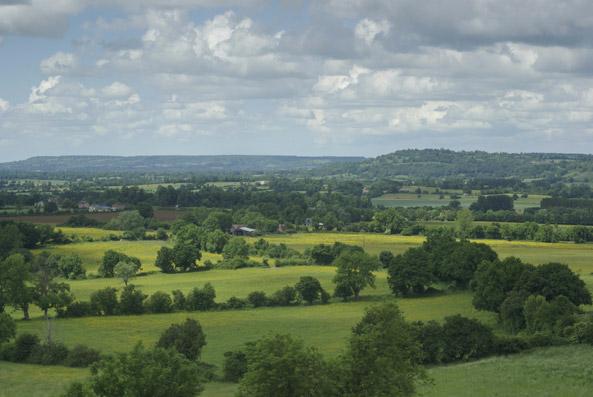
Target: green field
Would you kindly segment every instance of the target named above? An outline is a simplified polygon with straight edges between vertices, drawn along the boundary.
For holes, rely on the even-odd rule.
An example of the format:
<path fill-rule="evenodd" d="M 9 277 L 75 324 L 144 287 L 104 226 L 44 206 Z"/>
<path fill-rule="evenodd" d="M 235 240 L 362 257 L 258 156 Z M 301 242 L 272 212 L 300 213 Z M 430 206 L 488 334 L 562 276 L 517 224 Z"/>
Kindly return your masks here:
<path fill-rule="evenodd" d="M 590 364 L 593 360 L 593 347 L 583 345 L 579 346 L 552 347 L 514 356 L 489 358 L 475 362 L 434 368 L 428 371 L 429 376 L 434 380 L 434 386 L 420 387 L 420 395 L 428 397 L 472 397 L 476 396 L 487 397 L 587 397 L 592 395 L 593 385 L 593 368 Z"/>
<path fill-rule="evenodd" d="M 384 270 L 377 274 L 377 289 L 364 289 L 362 301 L 324 305 L 250 309 L 216 312 L 190 312 L 54 320 L 51 325 L 54 338 L 70 346 L 82 343 L 106 352 L 127 351 L 139 340 L 150 346 L 171 323 L 181 322 L 187 317 L 198 319 L 204 328 L 208 343 L 203 352 L 203 359 L 220 367 L 224 352 L 271 333 L 289 333 L 302 338 L 329 357 L 338 354 L 343 348 L 352 326 L 360 319 L 367 306 L 385 300 L 396 300 L 408 320 L 442 320 L 446 315 L 459 314 L 480 319 L 489 325 L 496 326 L 494 314 L 476 311 L 471 304 L 471 294 L 466 292 L 411 299 L 395 299 L 389 291 Z M 593 356 L 591 349 L 583 346 L 558 349 L 550 349 L 508 358 L 494 358 L 472 363 L 429 369 L 436 384 L 422 388 L 422 396 L 515 396 L 580 396 L 591 385 L 585 375 L 591 371 L 584 367 L 571 382 L 562 382 L 548 373 L 553 371 L 555 362 L 566 363 L 566 368 L 575 368 L 577 362 L 588 362 Z M 332 278 L 336 269 L 328 266 L 297 266 L 280 268 L 258 268 L 235 270 L 220 270 L 183 274 L 164 274 L 156 272 L 134 278 L 132 282 L 146 294 L 161 290 L 168 292 L 174 289 L 188 290 L 209 281 L 216 289 L 218 303 L 232 296 L 246 297 L 249 292 L 260 290 L 270 293 L 286 285 L 293 285 L 302 275 L 310 275 L 318 278 L 326 289 L 333 290 Z M 535 264 L 556 261 L 567 263 L 593 287 L 593 245 L 585 244 L 487 241 L 503 257 L 513 255 Z M 87 370 L 75 370 L 59 367 L 38 367 L 1 363 L 0 383 L 6 396 L 21 395 L 42 396 L 47 390 L 54 394 L 73 379 L 85 376 Z M 301 251 L 315 244 L 341 242 L 360 245 L 373 254 L 388 250 L 398 253 L 422 243 L 424 237 L 344 233 L 312 233 L 289 235 L 275 235 L 264 237 L 274 243 L 283 243 Z M 114 249 L 139 257 L 143 263 L 143 271 L 155 271 L 153 263 L 157 251 L 164 241 L 117 241 L 80 243 L 50 247 L 51 252 L 65 253 L 74 252 L 82 256 L 87 269 L 94 272 L 105 250 Z M 120 279 L 90 279 L 69 282 L 75 295 L 80 299 L 87 299 L 92 291 L 108 286 L 123 287 Z M 43 336 L 47 326 L 35 310 L 30 322 L 18 321 L 18 332 L 31 332 Z M 203 395 L 207 397 L 229 397 L 237 386 L 223 383 L 209 384 Z M 492 384 L 498 376 L 508 378 L 508 388 L 496 389 Z M 554 385 L 561 385 L 569 394 L 558 394 Z M 59 381 L 52 378 L 48 387 L 44 385 L 54 370 Z M 34 373 L 30 382 L 22 380 L 30 372 Z M 218 259 L 218 255 L 208 254 L 204 258 Z M 524 366 L 527 376 L 517 375 Z"/>
<path fill-rule="evenodd" d="M 317 277 L 328 287 L 334 270 L 327 267 L 292 267 L 277 269 L 252 269 L 238 273 L 231 271 L 213 271 L 202 273 L 167 275 L 154 272 L 158 270 L 154 265 L 156 254 L 160 247 L 172 243 L 160 241 L 99 241 L 97 242 L 79 243 L 52 247 L 48 250 L 55 253 L 75 253 L 81 256 L 88 272 L 95 272 L 105 251 L 111 248 L 139 258 L 143 264 L 142 271 L 152 273 L 147 275 L 135 278 L 132 282 L 139 285 L 146 292 L 153 292 L 157 290 L 187 289 L 205 282 L 211 282 L 224 299 L 230 297 L 224 291 L 235 291 L 232 295 L 243 296 L 254 289 L 251 284 L 259 282 L 260 272 L 266 280 L 263 288 L 270 292 L 287 284 L 293 284 L 298 276 L 308 272 Z M 566 263 L 593 287 L 593 244 L 547 243 L 525 241 L 479 240 L 491 246 L 501 257 L 516 256 L 530 263 L 539 264 L 553 261 Z M 352 233 L 303 233 L 290 235 L 271 235 L 264 238 L 276 244 L 283 243 L 290 247 L 301 251 L 316 244 L 332 244 L 337 241 L 363 246 L 369 253 L 376 254 L 384 250 L 400 253 L 423 242 L 424 236 L 410 236 Z M 90 279 L 70 282 L 73 291 L 81 298 L 85 298 L 94 290 L 107 286 L 120 286 L 119 280 L 109 279 Z M 203 252 L 202 261 L 209 260 L 216 261 L 220 259 L 220 255 Z M 254 242 L 256 238 L 249 238 L 249 242 Z M 380 293 L 387 293 L 386 289 Z"/>
<path fill-rule="evenodd" d="M 83 239 L 86 238 L 91 238 L 94 240 L 98 240 L 109 237 L 111 235 L 121 236 L 123 233 L 122 231 L 114 230 L 108 230 L 90 227 L 58 227 L 57 229 L 61 231 L 68 237 L 74 237 Z"/>
<path fill-rule="evenodd" d="M 425 206 L 436 207 L 444 206 L 448 205 L 451 200 L 449 193 L 445 193 L 444 198 L 441 199 L 439 194 L 423 194 L 419 196 L 414 193 L 399 192 L 401 193 L 387 194 L 372 199 L 373 203 L 378 206 L 391 207 L 421 207 Z M 542 199 L 549 196 L 541 195 L 530 195 L 526 198 L 518 198 L 514 203 L 515 209 L 521 211 L 526 208 L 539 207 Z M 470 195 L 464 195 L 460 194 L 460 198 L 458 199 L 463 207 L 467 208 L 478 199 L 479 191 Z"/>
<path fill-rule="evenodd" d="M 418 395 L 424 397 L 508 397 L 589 397 L 593 388 L 593 378 L 590 364 L 593 359 L 593 348 L 588 346 L 566 346 L 541 349 L 513 356 L 489 358 L 474 362 L 430 368 L 427 372 L 433 383 L 420 385 Z M 56 397 L 65 389 L 70 382 L 84 379 L 88 374 L 88 370 L 51 366 L 46 367 L 33 365 L 0 362 L 0 397 L 14 397 L 18 396 L 37 397 Z M 207 384 L 202 397 L 232 397 L 237 389 L 237 384 L 214 382 Z"/>

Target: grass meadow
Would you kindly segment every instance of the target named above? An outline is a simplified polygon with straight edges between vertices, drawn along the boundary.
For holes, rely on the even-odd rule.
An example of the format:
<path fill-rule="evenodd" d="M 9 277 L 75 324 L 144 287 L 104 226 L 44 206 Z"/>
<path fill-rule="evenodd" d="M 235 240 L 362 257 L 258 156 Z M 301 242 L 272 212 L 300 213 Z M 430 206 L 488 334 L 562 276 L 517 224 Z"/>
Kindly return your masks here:
<path fill-rule="evenodd" d="M 139 340 L 150 346 L 170 324 L 180 322 L 189 317 L 200 321 L 207 336 L 207 344 L 203 352 L 203 360 L 221 367 L 224 353 L 270 333 L 290 333 L 303 339 L 329 357 L 337 354 L 343 349 L 352 327 L 362 316 L 367 306 L 385 300 L 396 300 L 408 320 L 440 320 L 454 313 L 476 318 L 496 327 L 495 316 L 490 313 L 476 311 L 472 306 L 470 292 L 449 293 L 431 297 L 400 299 L 392 297 L 388 288 L 385 271 L 378 271 L 376 289 L 365 289 L 362 301 L 346 303 L 336 302 L 326 305 L 250 309 L 218 312 L 190 312 L 52 320 L 53 337 L 69 346 L 83 343 L 107 353 L 130 350 Z M 593 358 L 593 349 L 584 346 L 544 349 L 507 358 L 501 357 L 464 364 L 428 369 L 435 384 L 421 387 L 422 396 L 584 396 L 593 389 L 590 363 Z M 286 285 L 293 285 L 303 274 L 317 277 L 326 289 L 333 291 L 332 279 L 335 271 L 334 267 L 312 266 L 226 270 L 167 275 L 155 272 L 154 261 L 159 247 L 171 243 L 160 241 L 110 241 L 78 243 L 48 248 L 51 252 L 80 254 L 89 272 L 94 272 L 105 250 L 113 249 L 141 258 L 145 275 L 135 277 L 131 281 L 147 294 L 160 290 L 168 292 L 177 288 L 185 291 L 210 281 L 216 290 L 218 302 L 222 302 L 232 296 L 246 297 L 249 292 L 259 290 L 270 293 Z M 41 367 L 0 362 L 0 396 L 36 396 L 57 395 L 69 381 L 87 376 L 88 371 L 57 367 Z M 567 263 L 585 279 L 593 290 L 593 245 L 588 244 L 520 242 L 486 240 L 502 257 L 516 256 L 535 264 L 556 261 Z M 422 243 L 423 237 L 344 233 L 313 233 L 305 234 L 265 236 L 272 243 L 282 243 L 301 251 L 315 244 L 341 242 L 360 245 L 373 254 L 389 249 L 397 254 Z M 92 291 L 109 286 L 122 288 L 122 281 L 115 279 L 90 278 L 86 280 L 68 281 L 78 299 L 86 300 Z M 18 321 L 18 332 L 30 332 L 43 336 L 47 330 L 39 312 L 33 312 L 34 319 L 28 322 Z M 207 386 L 204 397 L 228 397 L 234 394 L 237 385 L 213 382 Z M 203 259 L 218 259 L 217 255 L 205 254 Z"/>
<path fill-rule="evenodd" d="M 593 359 L 593 348 L 589 346 L 566 346 L 545 348 L 508 357 L 495 357 L 473 362 L 430 368 L 428 374 L 432 382 L 419 387 L 418 395 L 422 397 L 509 397 L 589 397 L 593 388 L 593 375 L 590 363 Z M 20 396 L 35 397 L 58 396 L 70 382 L 84 379 L 88 374 L 88 370 L 51 366 L 46 367 L 33 365 L 0 362 L 0 397 L 11 397 Z M 237 384 L 214 382 L 207 384 L 201 397 L 233 397 L 237 389 Z"/>
<path fill-rule="evenodd" d="M 451 200 L 447 192 L 442 200 L 438 194 L 423 194 L 419 196 L 417 194 L 408 192 L 401 192 L 399 193 L 387 194 L 372 199 L 374 205 L 388 207 L 438 207 L 448 205 Z M 519 197 L 514 203 L 515 209 L 521 211 L 526 208 L 539 207 L 542 199 L 549 196 L 541 195 L 530 195 L 526 198 Z M 463 207 L 467 208 L 478 199 L 479 192 L 476 192 L 471 195 L 460 195 L 459 201 Z"/>

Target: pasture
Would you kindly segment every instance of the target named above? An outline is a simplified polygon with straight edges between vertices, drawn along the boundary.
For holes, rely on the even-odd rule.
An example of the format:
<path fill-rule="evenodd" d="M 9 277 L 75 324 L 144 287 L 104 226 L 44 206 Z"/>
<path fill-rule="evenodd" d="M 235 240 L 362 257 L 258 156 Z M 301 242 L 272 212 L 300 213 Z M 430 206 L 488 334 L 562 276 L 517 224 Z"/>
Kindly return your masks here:
<path fill-rule="evenodd" d="M 100 222 L 105 223 L 119 215 L 119 212 L 90 213 L 86 212 L 78 212 L 74 213 L 44 214 L 21 215 L 7 216 L 1 216 L 0 220 L 8 220 L 41 224 L 60 225 L 66 223 L 71 216 L 83 214 L 89 218 L 94 219 Z M 155 208 L 154 213 L 154 217 L 157 221 L 164 222 L 171 222 L 181 217 L 190 210 L 186 209 L 182 209 L 178 210 L 173 208 Z"/>
<path fill-rule="evenodd" d="M 386 300 L 395 300 L 408 320 L 441 320 L 448 315 L 459 314 L 478 319 L 496 328 L 496 320 L 494 314 L 475 310 L 471 303 L 471 292 L 460 292 L 428 297 L 403 299 L 393 298 L 388 288 L 386 271 L 378 271 L 376 289 L 364 289 L 361 301 L 345 303 L 335 301 L 328 305 L 299 306 L 204 312 L 182 312 L 133 316 L 92 317 L 52 320 L 52 333 L 55 339 L 71 346 L 83 343 L 106 353 L 130 350 L 138 340 L 150 346 L 169 325 L 190 318 L 199 320 L 208 338 L 202 356 L 205 361 L 221 367 L 224 352 L 235 349 L 266 334 L 289 333 L 304 339 L 307 344 L 317 347 L 327 357 L 335 356 L 343 349 L 352 327 L 362 316 L 367 306 Z M 502 396 L 506 395 L 529 396 L 585 396 L 591 385 L 588 362 L 593 358 L 593 349 L 581 346 L 539 350 L 515 356 L 492 358 L 470 363 L 431 368 L 429 372 L 435 383 L 421 387 L 421 396 Z M 271 293 L 287 285 L 294 285 L 303 274 L 317 277 L 327 291 L 333 291 L 334 268 L 330 266 L 303 266 L 218 270 L 181 274 L 163 274 L 155 271 L 154 260 L 159 247 L 172 243 L 160 241 L 96 241 L 49 247 L 50 252 L 80 254 L 89 272 L 95 272 L 105 250 L 112 249 L 141 258 L 145 274 L 134 278 L 130 281 L 147 294 L 160 290 L 167 292 L 177 289 L 186 292 L 209 281 L 217 291 L 216 301 L 222 302 L 233 296 L 244 298 L 251 292 L 258 290 Z M 501 257 L 516 256 L 535 264 L 556 261 L 567 263 L 593 288 L 593 244 L 514 242 L 495 240 L 480 240 L 494 247 Z M 29 396 L 56 395 L 71 381 L 85 377 L 89 371 L 57 367 L 45 367 L 0 363 L 0 396 L 25 395 Z M 283 243 L 300 251 L 317 244 L 332 244 L 337 241 L 359 245 L 374 254 L 387 250 L 400 253 L 423 242 L 424 237 L 345 233 L 304 233 L 291 235 L 272 235 L 263 237 L 275 244 Z M 118 279 L 91 278 L 69 282 L 75 295 L 82 300 L 87 300 L 93 291 L 109 286 L 121 288 L 124 284 Z M 45 335 L 46 325 L 38 311 L 32 311 L 34 319 L 28 322 L 18 321 L 18 331 Z M 207 385 L 204 397 L 228 397 L 234 394 L 237 385 L 216 382 Z M 81 229 L 73 232 L 101 235 L 99 229 Z M 203 259 L 218 260 L 220 255 L 203 253 Z M 509 381 L 500 390 L 501 377 Z M 559 385 L 569 394 L 559 394 Z M 560 380 L 562 376 L 569 376 L 570 382 Z M 258 238 L 247 238 L 252 243 Z"/>
<path fill-rule="evenodd" d="M 105 352 L 128 351 L 139 341 L 148 345 L 154 343 L 162 332 L 171 324 L 181 322 L 188 318 L 194 318 L 202 323 L 207 339 L 207 345 L 203 351 L 203 360 L 221 367 L 224 352 L 238 348 L 246 342 L 253 341 L 267 334 L 280 333 L 289 333 L 302 338 L 328 356 L 335 355 L 341 351 L 353 325 L 362 317 L 365 308 L 375 302 L 396 299 L 390 296 L 378 297 L 367 297 L 361 301 L 321 305 L 265 308 L 211 312 L 179 312 L 167 314 L 149 314 L 134 316 L 91 317 L 67 319 L 57 319 L 52 322 L 52 336 L 70 346 L 83 343 Z M 449 315 L 458 313 L 494 324 L 495 320 L 492 314 L 475 310 L 471 304 L 471 295 L 466 292 L 429 297 L 396 300 L 408 320 L 440 320 Z M 18 331 L 45 335 L 46 325 L 43 319 L 39 317 L 28 322 L 18 321 Z M 263 280 L 258 284 L 249 286 L 249 290 L 265 289 Z M 226 291 L 225 294 L 230 295 L 235 291 Z"/>
<path fill-rule="evenodd" d="M 443 198 L 438 194 L 423 194 L 419 195 L 411 192 L 401 192 L 399 193 L 387 194 L 372 199 L 374 205 L 388 207 L 439 207 L 448 205 L 451 200 L 449 192 L 445 193 Z M 526 198 L 519 197 L 514 203 L 514 208 L 520 212 L 526 208 L 539 207 L 542 199 L 549 196 L 541 195 L 530 195 Z M 459 194 L 460 198 L 456 200 L 459 200 L 463 208 L 467 208 L 478 199 L 479 192 L 473 192 L 472 195 L 467 195 Z"/>
<path fill-rule="evenodd" d="M 265 279 L 264 287 L 270 287 L 269 293 L 287 284 L 293 284 L 295 279 L 307 272 L 317 277 L 328 287 L 334 271 L 331 267 L 294 267 L 263 269 L 250 269 L 239 271 L 220 270 L 201 273 L 167 275 L 159 273 L 154 264 L 157 252 L 163 245 L 170 246 L 172 242 L 154 241 L 95 241 L 48 247 L 48 251 L 59 254 L 74 253 L 80 255 L 88 272 L 95 273 L 105 250 L 113 249 L 139 258 L 142 262 L 142 271 L 147 274 L 132 279 L 132 283 L 136 284 L 148 293 L 161 289 L 167 291 L 174 289 L 188 289 L 200 283 L 211 282 L 224 299 L 231 297 L 223 291 L 228 290 L 238 291 L 231 294 L 242 297 L 241 293 L 253 291 L 252 282 L 257 283 Z M 593 288 L 593 244 L 555 243 L 545 243 L 528 241 L 476 240 L 490 245 L 501 257 L 516 256 L 529 263 L 538 264 L 549 262 L 557 262 L 566 263 L 576 272 Z M 398 254 L 425 241 L 423 236 L 409 236 L 356 233 L 302 233 L 300 234 L 271 235 L 263 237 L 272 243 L 278 244 L 282 243 L 301 252 L 316 244 L 332 244 L 338 241 L 363 247 L 372 254 L 377 254 L 384 250 L 388 250 Z M 94 290 L 108 286 L 118 286 L 122 283 L 116 279 L 89 279 L 69 282 L 75 294 L 81 298 L 85 298 Z M 218 254 L 203 252 L 201 262 L 206 260 L 217 261 L 222 257 Z M 253 243 L 258 238 L 248 238 L 249 243 Z M 386 277 L 379 272 L 379 280 Z M 386 288 L 377 294 L 387 293 Z"/>
<path fill-rule="evenodd" d="M 520 397 L 588 397 L 593 387 L 590 364 L 593 359 L 593 348 L 586 346 L 565 346 L 540 349 L 512 356 L 487 358 L 480 361 L 429 368 L 428 374 L 432 382 L 419 387 L 419 397 L 472 397 L 476 396 L 489 397 L 513 396 Z M 31 397 L 57 396 L 67 387 L 70 382 L 84 379 L 90 373 L 85 369 L 76 369 L 57 366 L 41 366 L 0 362 L 0 397 L 26 396 Z M 232 383 L 214 382 L 207 384 L 201 397 L 233 397 L 237 389 L 237 385 Z"/>

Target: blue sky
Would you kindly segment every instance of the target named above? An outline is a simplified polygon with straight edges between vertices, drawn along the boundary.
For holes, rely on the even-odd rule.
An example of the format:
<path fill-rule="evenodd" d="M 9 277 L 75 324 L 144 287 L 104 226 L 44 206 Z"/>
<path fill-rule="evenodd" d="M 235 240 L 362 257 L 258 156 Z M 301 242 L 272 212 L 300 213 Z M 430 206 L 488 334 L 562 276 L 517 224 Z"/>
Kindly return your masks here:
<path fill-rule="evenodd" d="M 40 155 L 79 154 L 232 154 L 375 155 L 412 147 L 438 147 L 500 151 L 593 152 L 593 3 L 588 1 L 526 0 L 521 2 L 502 0 L 329 0 L 323 1 L 199 0 L 0 0 L 0 162 Z"/>

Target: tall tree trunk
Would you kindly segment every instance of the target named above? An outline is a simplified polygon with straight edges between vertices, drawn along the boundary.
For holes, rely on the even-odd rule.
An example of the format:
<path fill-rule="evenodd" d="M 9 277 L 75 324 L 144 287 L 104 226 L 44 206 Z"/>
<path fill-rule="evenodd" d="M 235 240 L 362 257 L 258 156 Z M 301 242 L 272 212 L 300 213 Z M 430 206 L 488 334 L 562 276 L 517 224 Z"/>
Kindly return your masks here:
<path fill-rule="evenodd" d="M 29 320 L 30 319 L 29 310 L 29 303 L 24 303 L 22 306 L 23 315 L 23 319 L 25 320 Z"/>

